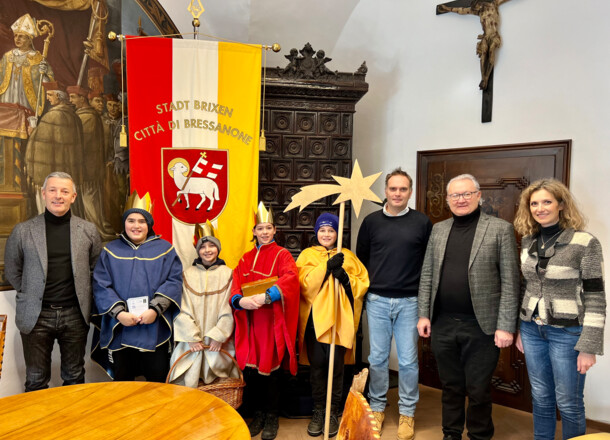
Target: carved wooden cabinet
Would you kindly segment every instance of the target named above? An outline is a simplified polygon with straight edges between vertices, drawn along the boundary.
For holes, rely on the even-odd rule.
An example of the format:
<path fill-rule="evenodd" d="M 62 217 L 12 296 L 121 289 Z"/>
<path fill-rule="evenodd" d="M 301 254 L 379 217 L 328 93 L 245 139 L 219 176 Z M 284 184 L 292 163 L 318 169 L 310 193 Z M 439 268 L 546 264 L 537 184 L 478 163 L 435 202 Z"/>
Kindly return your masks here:
<path fill-rule="evenodd" d="M 368 85 L 365 81 L 366 67 L 364 63 L 355 73 L 331 72 L 324 64 L 331 60 L 324 57 L 324 51 L 314 52 L 309 43 L 300 51 L 293 50 L 287 58 L 291 61 L 286 68 L 272 68 L 266 70 L 265 102 L 263 120 L 266 137 L 266 151 L 260 152 L 259 189 L 259 200 L 272 206 L 278 231 L 276 237 L 279 244 L 287 248 L 295 257 L 313 242 L 315 221 L 322 212 L 331 212 L 338 215 L 338 205 L 332 206 L 336 196 L 331 196 L 317 201 L 300 212 L 296 209 L 288 212 L 283 212 L 294 194 L 303 186 L 318 183 L 334 183 L 333 175 L 349 177 L 351 173 L 352 157 L 353 120 L 356 104 L 368 90 Z M 343 243 L 350 243 L 351 208 L 346 205 Z"/>

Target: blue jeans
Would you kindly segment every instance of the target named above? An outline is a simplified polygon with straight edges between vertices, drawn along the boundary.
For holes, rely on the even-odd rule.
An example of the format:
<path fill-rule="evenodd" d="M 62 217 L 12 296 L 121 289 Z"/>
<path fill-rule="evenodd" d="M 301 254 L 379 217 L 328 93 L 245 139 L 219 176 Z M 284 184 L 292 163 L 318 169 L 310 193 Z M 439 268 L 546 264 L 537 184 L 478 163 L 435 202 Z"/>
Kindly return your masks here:
<path fill-rule="evenodd" d="M 85 322 L 79 307 L 67 307 L 56 309 L 43 307 L 36 324 L 29 334 L 21 333 L 26 369 L 25 392 L 47 388 L 51 375 L 51 355 L 55 340 L 58 341 L 61 357 L 61 376 L 63 380 L 63 385 L 70 385 L 84 383 L 85 377 L 84 358 L 89 327 Z"/>
<path fill-rule="evenodd" d="M 384 412 L 387 400 L 386 394 L 389 386 L 389 359 L 393 335 L 395 339 L 399 366 L 399 414 L 414 417 L 416 403 L 419 399 L 418 378 L 419 368 L 418 364 L 417 297 L 397 298 L 388 298 L 369 292 L 367 296 L 366 308 L 369 332 L 370 352 L 368 359 L 370 366 L 369 400 L 371 409 L 378 412 Z"/>
<path fill-rule="evenodd" d="M 527 322 L 521 321 L 520 330 L 532 392 L 534 429 L 534 439 L 539 440 L 551 440 L 555 438 L 556 418 L 556 405 L 559 409 L 562 421 L 562 435 L 564 440 L 585 434 L 586 429 L 585 412 L 583 395 L 585 376 L 577 371 L 577 359 L 579 352 L 574 349 L 582 330 L 581 326 L 558 328 L 546 325 L 540 326 L 533 322 Z"/>

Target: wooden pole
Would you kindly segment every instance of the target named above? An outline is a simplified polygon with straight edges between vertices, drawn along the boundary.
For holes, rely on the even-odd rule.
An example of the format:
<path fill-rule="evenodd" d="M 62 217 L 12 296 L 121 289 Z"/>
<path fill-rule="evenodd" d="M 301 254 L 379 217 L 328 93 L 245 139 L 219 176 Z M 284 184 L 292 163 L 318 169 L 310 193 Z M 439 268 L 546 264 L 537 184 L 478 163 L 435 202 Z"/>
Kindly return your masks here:
<path fill-rule="evenodd" d="M 335 348 L 336 326 L 338 311 L 340 287 L 339 280 L 335 278 L 334 281 L 334 302 L 335 306 L 334 311 L 334 321 L 332 331 L 331 342 L 329 356 L 329 363 L 327 387 L 324 432 L 324 440 L 328 440 L 329 436 L 330 414 L 331 410 L 332 388 L 333 382 L 334 362 Z M 337 242 L 337 253 L 342 252 L 342 247 L 343 229 L 345 209 L 345 202 L 340 202 L 339 227 Z"/>

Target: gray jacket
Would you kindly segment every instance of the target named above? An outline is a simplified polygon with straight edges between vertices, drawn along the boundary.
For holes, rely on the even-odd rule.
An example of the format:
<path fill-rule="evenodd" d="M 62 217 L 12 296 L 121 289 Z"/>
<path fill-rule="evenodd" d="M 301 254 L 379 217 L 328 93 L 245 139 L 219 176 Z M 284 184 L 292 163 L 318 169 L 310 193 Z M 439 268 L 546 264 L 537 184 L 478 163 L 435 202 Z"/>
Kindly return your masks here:
<path fill-rule="evenodd" d="M 520 289 L 518 259 L 516 242 L 512 225 L 506 221 L 481 213 L 477 226 L 470 254 L 468 276 L 473 307 L 478 323 L 485 334 L 491 335 L 500 330 L 515 333 L 518 314 L 518 305 Z M 453 224 L 453 218 L 434 224 L 428 244 L 421 274 L 418 298 L 418 309 L 419 317 L 432 319 L 435 298 L 438 290 L 448 237 Z"/>
<path fill-rule="evenodd" d="M 520 316 L 523 321 L 530 321 L 536 308 L 543 323 L 557 327 L 572 326 L 576 319 L 583 328 L 575 349 L 580 352 L 603 355 L 606 305 L 603 271 L 603 256 L 600 242 L 588 232 L 566 229 L 559 236 L 555 243 L 547 249 L 546 256 L 550 257 L 544 274 L 537 271 L 538 262 L 537 237 L 527 236 L 522 238 L 521 267 L 524 281 L 522 302 Z"/>
<path fill-rule="evenodd" d="M 17 291 L 16 300 L 16 326 L 22 333 L 29 334 L 35 325 L 41 312 L 43 296 L 46 282 L 48 257 L 44 213 L 27 221 L 17 224 L 11 233 L 6 243 L 5 254 L 5 270 L 6 278 Z M 91 278 L 94 267 L 102 248 L 100 237 L 96 228 L 93 224 L 73 215 L 70 220 L 70 235 L 72 268 L 75 288 L 81 312 L 86 322 L 89 322 L 92 301 Z"/>

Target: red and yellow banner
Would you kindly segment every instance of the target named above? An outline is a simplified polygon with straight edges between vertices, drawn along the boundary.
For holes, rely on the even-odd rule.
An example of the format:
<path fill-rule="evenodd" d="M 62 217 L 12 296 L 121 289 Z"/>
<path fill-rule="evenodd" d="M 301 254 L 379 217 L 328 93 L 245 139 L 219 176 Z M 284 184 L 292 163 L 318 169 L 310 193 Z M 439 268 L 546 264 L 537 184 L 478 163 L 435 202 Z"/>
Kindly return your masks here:
<path fill-rule="evenodd" d="M 191 40 L 128 37 L 126 44 L 131 188 L 141 194 L 149 191 L 154 205 L 155 232 L 174 243 L 184 265 L 190 265 L 195 257 L 193 245 L 194 225 L 209 220 L 216 226 L 222 245 L 221 258 L 234 268 L 242 254 L 251 247 L 253 216 L 257 204 L 258 172 L 258 150 L 260 123 L 261 46 Z"/>

